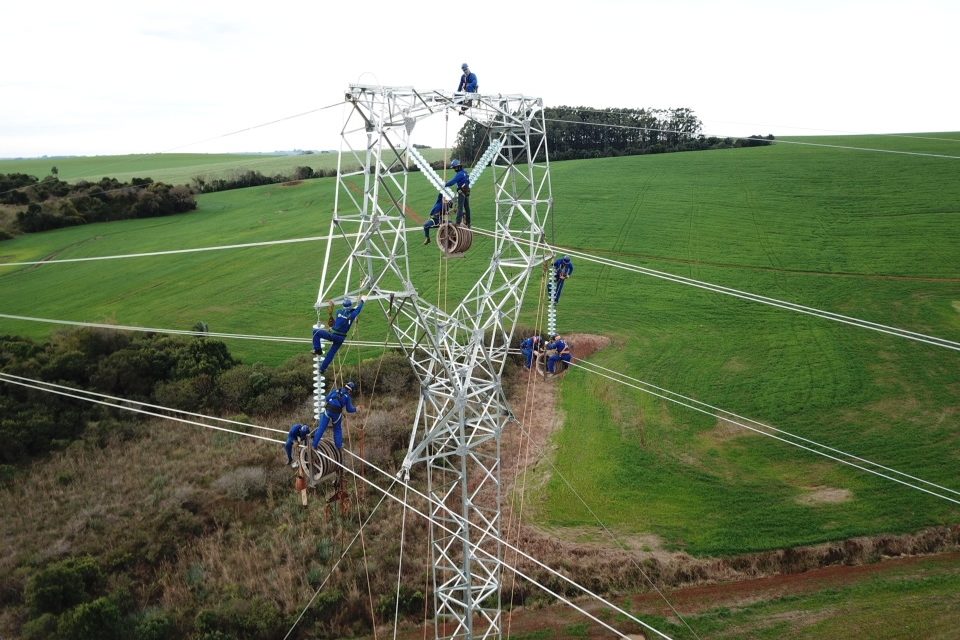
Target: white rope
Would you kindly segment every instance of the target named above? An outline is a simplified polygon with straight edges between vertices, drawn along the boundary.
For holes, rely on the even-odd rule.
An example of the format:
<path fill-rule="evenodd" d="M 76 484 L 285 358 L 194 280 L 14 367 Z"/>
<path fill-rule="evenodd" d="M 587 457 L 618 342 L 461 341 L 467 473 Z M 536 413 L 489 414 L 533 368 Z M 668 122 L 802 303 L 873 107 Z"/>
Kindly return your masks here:
<path fill-rule="evenodd" d="M 305 338 L 248 334 L 240 334 L 204 331 L 170 329 L 74 321 L 33 317 L 0 313 L 0 318 L 16 320 L 116 330 L 203 337 L 213 337 L 233 339 L 255 340 L 304 344 L 312 344 L 312 340 Z M 403 344 L 355 340 L 345 340 L 345 344 L 368 347 L 377 347 L 402 348 Z"/>
<path fill-rule="evenodd" d="M 593 373 L 602 370 L 610 373 L 622 379 L 637 383 L 699 406 L 751 423 L 758 427 L 782 434 L 863 463 L 868 464 L 914 481 L 960 496 L 960 491 L 949 488 L 897 470 L 847 452 L 843 451 L 767 424 L 732 412 L 641 380 L 632 377 L 615 370 L 604 367 L 595 363 L 578 360 L 581 364 L 575 365 Z M 726 421 L 727 417 L 717 416 Z"/>
<path fill-rule="evenodd" d="M 626 550 L 629 550 L 606 525 L 559 469 L 553 463 L 545 448 L 541 446 L 537 446 L 538 451 L 550 467 L 552 472 L 561 479 L 568 489 L 588 511 L 616 546 Z M 696 631 L 690 626 L 685 618 L 676 608 L 632 555 L 629 555 L 629 561 L 640 573 L 651 587 L 655 591 L 682 623 L 693 635 L 697 640 L 701 640 Z M 534 441 L 531 434 L 521 422 L 514 417 L 513 419 L 521 430 L 528 438 L 530 443 Z"/>
<path fill-rule="evenodd" d="M 318 587 L 315 592 L 291 626 L 284 638 L 286 640 L 294 630 L 302 618 L 309 609 L 333 573 L 347 554 L 352 546 L 361 536 L 363 530 L 373 517 L 373 516 L 387 497 L 386 492 L 370 513 L 365 521 L 362 523 L 352 539 L 347 545 L 336 562 L 331 568 L 324 579 Z M 388 493 L 392 488 L 394 483 L 392 483 L 386 490 Z"/>
<path fill-rule="evenodd" d="M 226 432 L 276 443 L 285 441 L 223 428 L 208 424 L 111 403 L 42 386 L 50 383 L 35 381 L 40 384 L 29 384 L 11 378 L 24 378 L 0 372 L 0 381 L 103 405 Z M 574 608 L 622 638 L 629 638 L 598 618 L 542 584 L 516 567 L 504 562 L 477 544 L 465 538 L 458 532 L 448 528 L 443 523 L 434 521 L 432 517 L 408 505 L 409 510 L 433 523 L 451 535 L 460 539 L 468 545 L 473 553 L 481 553 L 489 558 L 502 563 L 506 567 L 570 606 Z M 662 638 L 668 637 L 630 613 L 576 582 L 498 536 L 491 536 L 500 544 L 528 560 L 547 572 L 618 612 Z M 462 522 L 463 518 L 443 503 L 417 490 L 379 467 L 344 448 L 343 453 L 401 485 L 430 504 L 443 510 L 456 522 Z M 341 462 L 318 452 L 333 464 L 397 502 L 407 504 Z M 188 414 L 190 413 L 169 407 L 163 407 L 166 411 Z M 246 423 L 246 426 L 282 432 L 278 430 Z M 73 388 L 75 392 L 102 395 Z M 223 421 L 223 419 L 205 415 L 206 419 Z M 61 388 L 71 388 L 50 384 Z"/>
<path fill-rule="evenodd" d="M 43 265 L 135 258 L 170 255 L 238 249 L 289 244 L 327 240 L 327 236 L 313 236 L 297 238 L 226 245 L 212 246 L 182 249 L 126 254 L 77 258 L 70 258 L 0 263 L 0 267 Z M 360 233 L 351 233 L 343 237 L 358 237 Z M 414 231 L 412 227 L 409 231 Z"/>
<path fill-rule="evenodd" d="M 717 413 L 698 406 L 699 402 L 695 400 L 674 394 L 685 399 L 680 400 L 654 390 L 652 385 L 648 388 L 642 385 L 646 384 L 639 380 L 637 385 L 623 379 L 619 379 L 596 370 L 590 370 L 590 363 L 581 364 L 570 362 L 572 366 L 579 367 L 610 380 L 702 413 L 728 422 L 735 425 L 824 457 L 934 496 L 955 504 L 960 505 L 960 500 L 939 493 L 891 476 L 844 459 L 773 434 L 730 417 L 737 415 L 718 410 L 723 413 Z M 931 482 L 920 480 L 925 484 L 935 487 L 942 490 L 960 495 L 957 491 L 943 487 Z M 850 457 L 878 467 L 887 469 L 881 465 L 854 456 Z M 806 441 L 828 450 L 839 451 L 812 441 Z M 913 477 L 901 472 L 894 472 L 905 477 Z"/>
<path fill-rule="evenodd" d="M 396 640 L 399 626 L 399 608 L 403 553 L 405 538 L 405 527 L 407 511 L 407 501 L 408 495 L 406 486 L 404 486 L 403 509 L 401 525 L 401 531 L 397 578 L 393 639 Z M 423 595 L 426 599 L 426 594 Z"/>
<path fill-rule="evenodd" d="M 953 350 L 960 351 L 960 342 L 950 340 L 823 310 L 731 288 L 626 263 L 581 252 L 573 249 L 541 243 L 534 243 L 539 247 L 568 254 L 586 261 L 642 274 L 747 300 L 850 325 Z M 474 227 L 474 233 L 493 237 L 495 233 Z"/>

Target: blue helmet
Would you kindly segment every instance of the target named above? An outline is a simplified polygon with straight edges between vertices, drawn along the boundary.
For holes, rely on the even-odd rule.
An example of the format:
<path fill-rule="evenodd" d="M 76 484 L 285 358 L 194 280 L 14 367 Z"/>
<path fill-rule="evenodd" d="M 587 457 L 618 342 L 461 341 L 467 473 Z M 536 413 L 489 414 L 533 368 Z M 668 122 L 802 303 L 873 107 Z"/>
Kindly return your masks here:
<path fill-rule="evenodd" d="M 467 63 L 463 63 L 461 66 L 462 71 L 463 70 L 467 70 L 468 69 L 468 65 Z"/>
<path fill-rule="evenodd" d="M 357 387 L 356 383 L 353 381 L 348 381 L 345 386 L 344 389 L 351 393 L 355 392 Z"/>
<path fill-rule="evenodd" d="M 344 308 L 350 308 L 353 304 L 351 299 L 347 298 L 345 298 L 342 304 Z"/>
<path fill-rule="evenodd" d="M 460 160 L 458 159 L 453 159 L 451 163 L 451 168 L 457 168 L 462 166 Z"/>
<path fill-rule="evenodd" d="M 562 261 L 566 263 L 570 263 L 571 262 L 571 258 L 568 256 L 563 256 Z"/>

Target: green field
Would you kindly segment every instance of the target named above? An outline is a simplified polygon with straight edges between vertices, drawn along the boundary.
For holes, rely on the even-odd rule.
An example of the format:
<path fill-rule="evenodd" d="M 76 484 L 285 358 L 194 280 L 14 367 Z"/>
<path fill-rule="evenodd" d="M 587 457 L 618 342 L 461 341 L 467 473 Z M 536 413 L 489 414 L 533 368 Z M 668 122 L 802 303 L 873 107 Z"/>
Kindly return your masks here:
<path fill-rule="evenodd" d="M 97 181 L 104 177 L 113 177 L 125 183 L 136 177 L 147 177 L 170 184 L 190 184 L 195 175 L 208 179 L 220 177 L 227 178 L 239 171 L 258 171 L 265 175 L 291 175 L 296 167 L 309 166 L 316 171 L 321 170 L 328 171 L 336 169 L 338 155 L 335 151 L 309 154 L 213 154 L 175 153 L 111 156 L 83 156 L 18 159 L 0 159 L 0 173 L 24 173 L 41 178 L 50 174 L 52 167 L 57 167 L 59 179 L 69 182 Z M 430 161 L 445 158 L 443 149 L 426 149 L 421 152 Z"/>
<path fill-rule="evenodd" d="M 960 341 L 960 186 L 955 159 L 783 144 L 770 147 L 555 163 L 551 168 L 556 206 L 549 238 L 558 245 L 932 335 Z M 558 306 L 560 331 L 608 334 L 617 346 L 593 356 L 599 364 L 960 490 L 960 382 L 959 353 L 581 261 Z M 653 533 L 668 547 L 702 555 L 739 553 L 960 521 L 958 507 L 759 436 L 745 435 L 700 415 L 576 370 L 560 381 L 565 419 L 553 462 L 608 526 L 623 534 Z M 323 261 L 323 242 L 115 261 L 0 268 L 0 313 L 183 329 L 203 319 L 213 331 L 304 337 L 304 346 L 234 340 L 230 350 L 246 361 L 277 363 L 305 350 Z M 327 230 L 333 199 L 333 179 L 203 195 L 197 212 L 176 217 L 77 227 L 0 242 L 3 262 L 118 254 L 321 235 Z M 533 499 L 537 519 L 554 528 L 591 526 L 597 522 L 554 476 Z M 817 138 L 818 143 L 960 156 L 960 136 L 929 133 L 947 140 L 882 137 Z M 466 259 L 450 262 L 448 301 L 457 301 L 484 267 L 490 244 L 481 239 Z M 411 264 L 427 297 L 437 295 L 439 252 L 411 243 Z M 474 190 L 474 222 L 486 228 L 492 211 L 488 181 Z M 361 339 L 383 340 L 387 329 L 377 313 L 365 313 L 358 329 Z M 51 325 L 0 320 L 0 331 L 42 337 Z M 416 180 L 410 205 L 422 215 L 433 203 L 432 189 Z M 824 487 L 850 491 L 844 502 L 818 502 L 805 499 Z M 524 321 L 532 324 L 538 299 L 529 296 Z"/>

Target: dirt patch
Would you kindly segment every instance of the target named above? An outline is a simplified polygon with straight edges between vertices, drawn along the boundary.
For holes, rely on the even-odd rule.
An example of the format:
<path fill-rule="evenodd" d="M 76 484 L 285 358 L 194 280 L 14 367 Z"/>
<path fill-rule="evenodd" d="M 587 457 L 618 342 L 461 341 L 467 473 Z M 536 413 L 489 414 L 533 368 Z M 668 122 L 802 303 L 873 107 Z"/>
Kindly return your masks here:
<path fill-rule="evenodd" d="M 756 433 L 724 419 L 718 419 L 715 427 L 701 436 L 716 442 L 720 442 L 745 436 L 756 435 Z"/>
<path fill-rule="evenodd" d="M 292 186 L 296 186 L 302 184 L 303 180 L 292 180 L 290 181 L 284 182 L 280 185 L 286 187 Z"/>
<path fill-rule="evenodd" d="M 846 489 L 826 487 L 811 487 L 805 489 L 806 493 L 798 497 L 796 501 L 802 504 L 810 505 L 843 503 L 852 499 L 852 492 Z"/>

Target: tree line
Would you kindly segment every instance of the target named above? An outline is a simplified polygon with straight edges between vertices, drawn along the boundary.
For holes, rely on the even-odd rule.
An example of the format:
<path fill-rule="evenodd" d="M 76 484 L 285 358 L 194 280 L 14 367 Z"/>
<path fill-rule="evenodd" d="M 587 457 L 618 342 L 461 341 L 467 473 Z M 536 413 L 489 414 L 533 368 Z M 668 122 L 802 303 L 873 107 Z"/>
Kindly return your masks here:
<path fill-rule="evenodd" d="M 15 226 L 20 232 L 29 233 L 95 222 L 163 216 L 195 210 L 198 205 L 189 187 L 170 185 L 147 178 L 133 178 L 128 184 L 107 176 L 97 182 L 81 181 L 71 184 L 51 175 L 41 179 L 22 173 L 0 174 L 0 204 L 26 207 L 16 212 Z"/>
<path fill-rule="evenodd" d="M 551 160 L 563 160 L 726 148 L 769 144 L 774 137 L 754 135 L 744 138 L 731 138 L 707 137 L 701 133 L 702 123 L 693 110 L 684 107 L 671 109 L 647 108 L 618 108 L 596 109 L 585 107 L 558 106 L 544 108 L 543 115 L 546 121 L 547 146 Z M 462 159 L 477 158 L 487 145 L 487 131 L 483 126 L 470 120 L 460 131 L 456 140 L 455 153 Z"/>

